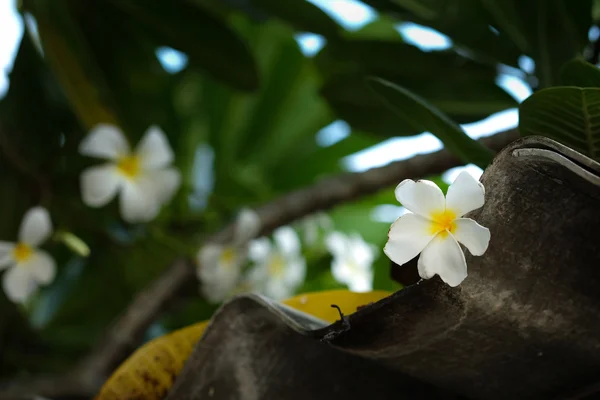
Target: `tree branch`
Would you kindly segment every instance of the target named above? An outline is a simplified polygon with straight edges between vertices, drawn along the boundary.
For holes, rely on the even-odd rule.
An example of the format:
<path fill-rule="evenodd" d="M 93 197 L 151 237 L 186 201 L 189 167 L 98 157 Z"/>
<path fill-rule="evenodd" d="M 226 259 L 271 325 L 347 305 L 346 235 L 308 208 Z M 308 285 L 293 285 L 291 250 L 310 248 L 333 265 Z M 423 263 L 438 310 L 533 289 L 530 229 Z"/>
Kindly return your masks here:
<path fill-rule="evenodd" d="M 267 234 L 277 227 L 290 223 L 299 218 L 317 211 L 328 209 L 338 204 L 371 194 L 398 183 L 404 179 L 431 176 L 465 163 L 444 149 L 433 153 L 424 154 L 359 173 L 348 173 L 323 180 L 309 187 L 295 191 L 256 209 L 262 224 L 261 234 Z M 98 388 L 115 367 L 123 360 L 138 343 L 143 334 L 185 284 L 195 278 L 193 266 L 185 260 L 177 260 L 160 276 L 136 296 L 125 311 L 108 330 L 104 338 L 77 367 L 74 374 L 78 382 L 74 387 L 90 388 Z M 497 152 L 518 138 L 518 132 L 514 129 L 480 139 L 480 143 Z M 232 238 L 235 224 L 231 224 L 209 238 L 207 242 L 225 243 Z M 21 391 L 13 390 L 10 394 L 23 393 L 31 393 L 27 386 L 20 386 Z M 38 392 L 39 396 L 46 392 Z M 2 392 L 0 398 L 4 398 Z M 90 395 L 94 393 L 82 393 Z"/>

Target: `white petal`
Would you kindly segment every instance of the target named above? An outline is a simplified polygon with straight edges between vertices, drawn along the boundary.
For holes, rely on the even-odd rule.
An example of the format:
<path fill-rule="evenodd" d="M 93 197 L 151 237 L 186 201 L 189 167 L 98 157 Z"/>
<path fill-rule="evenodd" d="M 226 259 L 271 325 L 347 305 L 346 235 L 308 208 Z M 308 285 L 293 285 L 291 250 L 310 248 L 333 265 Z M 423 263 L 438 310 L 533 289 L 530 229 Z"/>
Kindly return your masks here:
<path fill-rule="evenodd" d="M 117 126 L 106 124 L 99 124 L 93 128 L 80 144 L 79 151 L 82 155 L 113 160 L 117 159 L 130 153 L 129 145 L 125 136 L 121 130 Z"/>
<path fill-rule="evenodd" d="M 402 181 L 396 188 L 395 193 L 396 199 L 407 209 L 428 219 L 432 213 L 443 212 L 445 209 L 445 202 L 444 195 L 440 188 L 433 182 L 426 180 L 420 180 L 416 182 L 409 179 Z"/>
<path fill-rule="evenodd" d="M 317 241 L 319 236 L 319 230 L 317 225 L 315 222 L 308 219 L 302 220 L 303 238 L 304 242 L 310 246 L 314 245 Z"/>
<path fill-rule="evenodd" d="M 235 287 L 235 285 L 230 286 L 223 283 L 222 282 L 214 283 L 203 281 L 200 287 L 201 292 L 203 297 L 211 303 L 219 303 L 226 299 L 232 292 Z"/>
<path fill-rule="evenodd" d="M 173 161 L 174 155 L 167 138 L 163 131 L 157 126 L 153 126 L 148 129 L 138 145 L 135 152 L 140 158 L 141 163 L 143 167 L 152 169 L 166 167 Z"/>
<path fill-rule="evenodd" d="M 284 257 L 294 256 L 300 253 L 300 241 L 298 236 L 295 230 L 288 226 L 284 226 L 275 230 L 273 234 L 274 241 L 280 252 Z"/>
<path fill-rule="evenodd" d="M 153 183 L 158 201 L 162 205 L 168 203 L 179 188 L 181 184 L 181 173 L 175 168 L 167 168 L 159 170 L 153 171 L 149 173 L 147 179 Z"/>
<path fill-rule="evenodd" d="M 319 226 L 323 229 L 327 231 L 332 230 L 334 225 L 333 220 L 327 213 L 323 212 L 317 212 L 314 217 Z"/>
<path fill-rule="evenodd" d="M 42 207 L 33 207 L 25 215 L 21 224 L 19 232 L 19 241 L 27 244 L 33 247 L 36 247 L 45 241 L 52 233 L 52 223 L 48 211 Z"/>
<path fill-rule="evenodd" d="M 418 268 L 419 274 L 423 279 L 428 279 L 438 274 L 444 282 L 453 287 L 458 286 L 467 276 L 467 266 L 463 252 L 454 237 L 449 233 L 444 234 L 438 234 L 427 246 L 423 251 L 418 261 Z"/>
<path fill-rule="evenodd" d="M 343 284 L 347 285 L 350 290 L 356 292 L 362 292 L 372 290 L 373 272 L 371 268 L 366 269 L 360 268 L 353 264 L 344 260 L 335 260 L 332 264 L 332 274 L 335 280 Z"/>
<path fill-rule="evenodd" d="M 15 265 L 17 263 L 16 262 L 13 257 L 9 254 L 5 254 L 5 255 L 0 256 L 0 270 L 2 270 Z"/>
<path fill-rule="evenodd" d="M 373 271 L 368 271 L 361 274 L 357 274 L 353 276 L 351 280 L 347 283 L 349 290 L 355 292 L 367 292 L 373 289 Z"/>
<path fill-rule="evenodd" d="M 236 244 L 243 244 L 254 238 L 260 231 L 261 227 L 261 222 L 260 218 L 257 213 L 253 210 L 248 208 L 243 208 L 240 212 L 237 218 L 235 228 L 234 234 L 234 238 L 233 242 Z"/>
<path fill-rule="evenodd" d="M 430 230 L 430 221 L 418 215 L 409 213 L 402 216 L 393 223 L 388 234 L 388 241 L 383 250 L 386 255 L 396 264 L 402 265 L 414 258 L 421 252 L 434 237 Z"/>
<path fill-rule="evenodd" d="M 221 268 L 217 269 L 215 274 L 202 281 L 201 291 L 208 300 L 214 303 L 221 302 L 233 292 L 239 280 L 241 273 L 241 271 L 238 264 L 227 267 L 221 266 Z"/>
<path fill-rule="evenodd" d="M 282 280 L 276 279 L 271 279 L 264 285 L 263 293 L 268 297 L 275 300 L 282 300 L 286 299 L 290 297 L 294 294 L 296 288 L 283 284 Z"/>
<path fill-rule="evenodd" d="M 270 256 L 272 249 L 269 239 L 265 237 L 261 237 L 250 242 L 249 245 L 249 258 L 257 263 L 263 263 L 267 261 Z"/>
<path fill-rule="evenodd" d="M 37 288 L 37 282 L 29 273 L 26 269 L 16 266 L 6 271 L 3 276 L 3 289 L 7 297 L 12 301 L 21 303 L 26 301 Z"/>
<path fill-rule="evenodd" d="M 334 259 L 331 266 L 331 271 L 334 278 L 337 282 L 348 285 L 353 278 L 354 272 L 350 264 L 347 260 L 341 259 Z"/>
<path fill-rule="evenodd" d="M 15 243 L 0 241 L 0 270 L 4 269 L 14 264 L 15 261 L 12 255 L 12 252 L 15 246 Z"/>
<path fill-rule="evenodd" d="M 157 216 L 160 209 L 160 205 L 156 198 L 155 189 L 152 183 L 145 179 L 139 179 L 134 182 L 126 181 L 123 187 L 120 198 L 120 211 L 124 220 L 130 223 L 147 222 L 153 219 Z"/>
<path fill-rule="evenodd" d="M 218 267 L 219 259 L 222 253 L 223 249 L 222 245 L 212 244 L 207 244 L 201 248 L 197 255 L 197 260 L 199 265 L 197 270 L 198 274 L 198 278 L 203 279 L 203 277 L 214 272 Z"/>
<path fill-rule="evenodd" d="M 325 242 L 328 250 L 334 257 L 345 258 L 348 252 L 348 239 L 346 235 L 341 232 L 334 231 L 327 235 Z"/>
<path fill-rule="evenodd" d="M 377 251 L 376 247 L 364 241 L 364 239 L 358 234 L 356 233 L 351 236 L 350 241 L 350 246 L 352 258 L 356 264 L 360 267 L 370 267 L 375 258 Z"/>
<path fill-rule="evenodd" d="M 253 290 L 259 292 L 263 291 L 264 287 L 269 275 L 268 267 L 266 263 L 260 263 L 258 264 L 254 264 L 247 273 L 244 279 L 244 283 Z"/>
<path fill-rule="evenodd" d="M 113 199 L 121 186 L 123 179 L 117 171 L 113 164 L 105 164 L 105 165 L 93 167 L 86 169 L 81 175 L 80 181 L 82 198 L 84 203 L 90 207 L 100 207 L 105 205 Z"/>
<path fill-rule="evenodd" d="M 263 291 L 264 287 L 264 283 L 261 279 L 256 279 L 254 270 L 251 270 L 245 274 L 240 280 L 238 284 L 234 290 L 234 293 L 238 294 L 241 293 L 259 293 Z"/>
<path fill-rule="evenodd" d="M 303 257 L 299 257 L 294 259 L 286 260 L 286 263 L 283 280 L 286 285 L 290 286 L 295 288 L 300 286 L 304 282 L 306 274 L 306 262 Z"/>
<path fill-rule="evenodd" d="M 457 240 L 469 249 L 470 253 L 475 256 L 479 256 L 484 254 L 488 247 L 491 235 L 489 229 L 482 226 L 475 221 L 469 218 L 461 218 L 454 221 L 456 225 L 456 229 L 452 232 Z"/>
<path fill-rule="evenodd" d="M 485 190 L 483 184 L 476 179 L 466 171 L 462 171 L 450 186 L 447 193 L 446 202 L 446 208 L 455 212 L 458 218 L 471 211 L 479 208 L 484 205 Z"/>
<path fill-rule="evenodd" d="M 46 252 L 41 250 L 36 250 L 27 261 L 18 264 L 16 268 L 21 268 L 27 270 L 30 276 L 36 280 L 40 284 L 49 284 L 54 280 L 56 273 L 56 267 L 54 259 Z"/>

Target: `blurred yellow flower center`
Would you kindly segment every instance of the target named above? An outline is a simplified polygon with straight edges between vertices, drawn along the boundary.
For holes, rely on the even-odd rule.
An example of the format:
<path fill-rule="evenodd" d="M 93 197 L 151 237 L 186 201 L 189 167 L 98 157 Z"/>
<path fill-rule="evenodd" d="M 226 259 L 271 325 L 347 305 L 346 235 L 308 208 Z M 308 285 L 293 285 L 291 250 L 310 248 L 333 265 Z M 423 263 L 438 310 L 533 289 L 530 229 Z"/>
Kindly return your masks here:
<path fill-rule="evenodd" d="M 447 235 L 448 232 L 452 233 L 456 228 L 455 220 L 457 214 L 450 210 L 445 210 L 445 211 L 433 213 L 431 214 L 430 233 L 435 234 Z"/>
<path fill-rule="evenodd" d="M 117 163 L 117 167 L 120 173 L 129 178 L 134 178 L 139 174 L 140 170 L 140 161 L 138 157 L 134 155 L 129 155 L 131 156 L 126 156 L 119 159 Z"/>
<path fill-rule="evenodd" d="M 13 252 L 13 258 L 18 262 L 24 262 L 28 260 L 31 256 L 33 252 L 32 248 L 26 244 L 22 243 L 19 243 L 14 247 Z"/>
<path fill-rule="evenodd" d="M 270 274 L 274 276 L 278 276 L 282 274 L 284 270 L 285 265 L 285 261 L 281 255 L 277 254 L 272 256 L 268 265 Z"/>
<path fill-rule="evenodd" d="M 229 247 L 223 250 L 220 257 L 220 260 L 222 264 L 229 265 L 233 263 L 236 257 L 236 253 L 234 249 Z"/>

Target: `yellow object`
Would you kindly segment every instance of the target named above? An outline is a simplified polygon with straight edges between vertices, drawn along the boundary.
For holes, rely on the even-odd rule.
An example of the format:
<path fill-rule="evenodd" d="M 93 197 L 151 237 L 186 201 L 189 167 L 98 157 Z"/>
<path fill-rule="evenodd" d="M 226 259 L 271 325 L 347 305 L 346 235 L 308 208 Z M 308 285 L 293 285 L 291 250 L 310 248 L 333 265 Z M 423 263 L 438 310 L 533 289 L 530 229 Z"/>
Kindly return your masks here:
<path fill-rule="evenodd" d="M 209 321 L 204 321 L 179 330 L 151 341 L 138 349 L 125 361 L 121 365 L 105 383 L 95 400 L 127 400 L 131 399 L 158 400 L 164 398 L 192 352 L 195 345 L 202 335 Z M 331 304 L 338 305 L 344 314 L 352 314 L 357 308 L 379 300 L 391 294 L 389 292 L 379 291 L 364 293 L 355 293 L 344 290 L 332 290 L 299 295 L 282 302 L 286 305 L 331 323 L 339 319 L 339 313 Z"/>
<path fill-rule="evenodd" d="M 330 290 L 297 295 L 282 302 L 293 308 L 326 321 L 332 323 L 340 319 L 339 312 L 330 306 L 333 305 L 340 307 L 341 311 L 346 315 L 354 313 L 358 307 L 377 301 L 390 295 L 390 292 L 382 291 L 375 291 L 363 293 L 357 293 L 346 290 Z"/>
<path fill-rule="evenodd" d="M 431 215 L 430 234 L 444 233 L 449 232 L 453 233 L 456 229 L 456 224 L 455 222 L 456 218 L 456 214 L 453 210 L 446 209 L 445 211 L 433 213 Z"/>
<path fill-rule="evenodd" d="M 32 248 L 26 244 L 24 243 L 19 243 L 14 247 L 13 252 L 13 257 L 18 263 L 22 263 L 28 260 L 31 256 L 33 252 Z"/>
<path fill-rule="evenodd" d="M 121 158 L 117 161 L 117 167 L 120 173 L 127 178 L 132 179 L 136 178 L 140 172 L 140 160 L 138 156 L 134 155 L 129 155 Z"/>

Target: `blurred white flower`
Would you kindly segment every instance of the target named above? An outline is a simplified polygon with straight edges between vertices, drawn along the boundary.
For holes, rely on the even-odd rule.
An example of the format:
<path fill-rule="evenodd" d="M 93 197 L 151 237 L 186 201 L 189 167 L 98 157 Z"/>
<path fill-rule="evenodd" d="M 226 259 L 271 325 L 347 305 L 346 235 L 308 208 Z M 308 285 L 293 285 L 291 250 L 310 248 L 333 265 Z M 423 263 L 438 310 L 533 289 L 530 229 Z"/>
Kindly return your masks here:
<path fill-rule="evenodd" d="M 332 269 L 332 273 L 336 281 L 347 285 L 351 291 L 358 292 L 364 292 L 372 290 L 373 282 L 373 262 L 377 255 L 377 248 L 374 246 L 364 241 L 360 235 L 356 233 L 350 235 L 346 235 L 340 232 L 332 232 L 327 236 L 326 241 L 327 248 L 333 254 Z"/>
<path fill-rule="evenodd" d="M 37 248 L 52 235 L 52 224 L 47 210 L 41 207 L 34 207 L 25 214 L 20 226 L 17 243 L 5 242 L 0 242 L 0 269 L 7 269 L 3 276 L 3 289 L 9 299 L 14 302 L 24 302 L 41 285 L 47 285 L 54 280 L 56 269 L 55 262 L 51 256 L 46 252 Z"/>
<path fill-rule="evenodd" d="M 326 213 L 322 212 L 319 212 L 303 218 L 300 222 L 303 232 L 303 238 L 305 243 L 309 245 L 314 245 L 318 241 L 320 232 L 330 232 L 333 228 L 333 222 L 330 216 Z"/>
<path fill-rule="evenodd" d="M 273 234 L 274 244 L 266 237 L 260 238 L 251 242 L 249 248 L 249 256 L 255 263 L 248 275 L 246 281 L 253 289 L 275 300 L 280 300 L 290 297 L 303 283 L 306 273 L 306 263 L 301 252 L 300 240 L 292 227 L 284 226 L 275 230 Z"/>
<path fill-rule="evenodd" d="M 417 181 L 405 180 L 398 185 L 395 191 L 396 198 L 404 207 L 413 212 L 403 215 L 393 223 L 389 232 L 389 238 L 384 248 L 385 254 L 398 265 L 402 265 L 421 253 L 418 262 L 419 275 L 426 280 L 437 274 L 450 286 L 458 286 L 467 276 L 467 267 L 464 254 L 458 242 L 466 246 L 473 255 L 480 256 L 487 250 L 490 238 L 490 231 L 470 218 L 460 218 L 465 214 L 484 205 L 484 186 L 467 172 L 462 172 L 451 185 L 445 199 L 442 190 L 434 183 L 426 180 Z"/>
<path fill-rule="evenodd" d="M 125 136 L 118 127 L 106 124 L 98 124 L 80 144 L 79 150 L 82 155 L 109 160 L 107 163 L 89 168 L 81 174 L 81 189 L 84 203 L 91 207 L 100 207 L 106 205 L 120 192 L 120 211 L 124 220 L 131 223 L 150 221 L 158 215 L 160 208 L 170 200 L 180 185 L 181 179 L 179 171 L 171 166 L 174 156 L 164 133 L 158 126 L 150 126 L 133 153 Z"/>
<path fill-rule="evenodd" d="M 235 227 L 233 240 L 229 245 L 213 244 L 207 244 L 201 248 L 197 255 L 197 275 L 201 283 L 201 292 L 206 299 L 215 303 L 221 302 L 233 292 L 240 278 L 242 265 L 247 261 L 248 242 L 256 236 L 260 230 L 261 226 L 260 218 L 253 210 L 243 209 L 238 216 Z"/>

